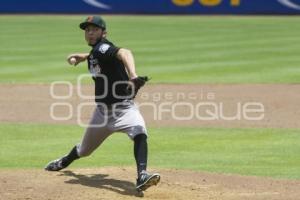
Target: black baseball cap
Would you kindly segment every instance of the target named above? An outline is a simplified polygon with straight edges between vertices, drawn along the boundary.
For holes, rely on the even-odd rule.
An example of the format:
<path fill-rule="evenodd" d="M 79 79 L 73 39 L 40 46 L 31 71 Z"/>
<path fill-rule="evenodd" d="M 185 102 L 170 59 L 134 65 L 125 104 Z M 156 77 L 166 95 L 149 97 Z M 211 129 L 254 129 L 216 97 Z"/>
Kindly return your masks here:
<path fill-rule="evenodd" d="M 84 22 L 80 23 L 79 27 L 84 30 L 85 30 L 85 28 L 89 25 L 94 25 L 103 29 L 104 31 L 106 28 L 106 24 L 104 20 L 99 16 L 88 16 Z"/>

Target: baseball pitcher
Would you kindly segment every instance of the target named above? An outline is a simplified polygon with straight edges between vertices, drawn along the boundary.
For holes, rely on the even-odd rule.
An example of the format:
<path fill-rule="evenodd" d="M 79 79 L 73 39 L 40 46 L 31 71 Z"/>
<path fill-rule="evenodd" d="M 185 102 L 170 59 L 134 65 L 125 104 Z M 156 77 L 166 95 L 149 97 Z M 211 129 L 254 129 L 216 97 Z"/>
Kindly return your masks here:
<path fill-rule="evenodd" d="M 52 171 L 59 171 L 69 166 L 73 161 L 82 157 L 88 156 L 109 136 L 113 133 L 119 131 L 126 133 L 134 142 L 134 155 L 137 167 L 137 177 L 136 190 L 143 191 L 153 185 L 156 185 L 160 180 L 160 176 L 157 172 L 152 174 L 146 171 L 147 165 L 148 150 L 147 141 L 147 132 L 144 120 L 139 110 L 133 100 L 139 89 L 148 81 L 148 77 L 142 77 L 138 76 L 135 70 L 135 65 L 133 56 L 130 50 L 119 48 L 106 39 L 106 25 L 103 19 L 98 16 L 90 16 L 78 26 L 85 32 L 85 39 L 88 45 L 92 48 L 89 54 L 81 53 L 71 54 L 68 58 L 68 62 L 75 65 L 87 60 L 88 64 L 88 69 L 95 84 L 95 97 L 96 107 L 88 126 L 80 143 L 74 146 L 68 154 L 56 160 L 50 162 L 45 168 L 45 170 Z"/>

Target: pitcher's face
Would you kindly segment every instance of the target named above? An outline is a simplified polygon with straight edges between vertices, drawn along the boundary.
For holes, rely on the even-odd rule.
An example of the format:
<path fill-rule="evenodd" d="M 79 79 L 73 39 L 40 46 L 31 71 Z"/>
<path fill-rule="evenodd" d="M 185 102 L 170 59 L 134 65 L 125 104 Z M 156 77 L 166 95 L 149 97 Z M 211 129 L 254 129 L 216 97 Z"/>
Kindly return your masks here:
<path fill-rule="evenodd" d="M 103 29 L 94 25 L 88 25 L 85 29 L 85 39 L 90 47 L 91 46 L 92 46 L 96 44 L 98 40 L 99 41 L 102 38 L 105 32 L 102 30 Z"/>

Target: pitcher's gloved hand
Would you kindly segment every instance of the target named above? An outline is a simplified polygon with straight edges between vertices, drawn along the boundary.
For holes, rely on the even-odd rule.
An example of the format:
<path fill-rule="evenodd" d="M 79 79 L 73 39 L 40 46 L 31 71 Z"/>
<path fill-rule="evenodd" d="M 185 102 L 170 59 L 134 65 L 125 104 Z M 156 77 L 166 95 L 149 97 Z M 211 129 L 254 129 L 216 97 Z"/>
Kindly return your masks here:
<path fill-rule="evenodd" d="M 134 99 L 137 94 L 140 88 L 144 86 L 147 81 L 149 81 L 149 80 L 148 76 L 139 76 L 130 80 L 130 83 L 128 87 L 129 94 L 133 95 L 133 97 Z M 134 88 L 134 92 L 133 90 Z"/>

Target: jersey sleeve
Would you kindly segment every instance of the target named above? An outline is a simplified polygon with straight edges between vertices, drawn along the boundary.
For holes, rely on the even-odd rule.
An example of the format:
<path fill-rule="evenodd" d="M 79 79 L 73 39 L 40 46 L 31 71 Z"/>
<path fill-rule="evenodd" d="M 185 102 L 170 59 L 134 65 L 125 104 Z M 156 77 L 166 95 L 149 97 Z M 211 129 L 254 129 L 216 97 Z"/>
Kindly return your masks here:
<path fill-rule="evenodd" d="M 104 60 L 110 60 L 114 58 L 115 58 L 117 53 L 120 48 L 113 45 L 114 44 L 106 43 L 100 43 L 96 49 L 95 49 L 94 53 L 97 58 Z"/>

